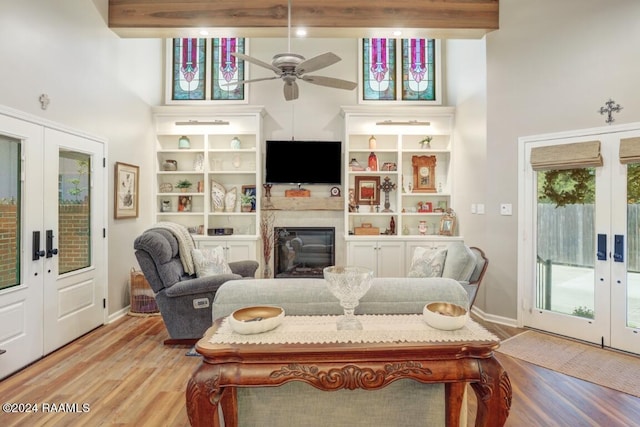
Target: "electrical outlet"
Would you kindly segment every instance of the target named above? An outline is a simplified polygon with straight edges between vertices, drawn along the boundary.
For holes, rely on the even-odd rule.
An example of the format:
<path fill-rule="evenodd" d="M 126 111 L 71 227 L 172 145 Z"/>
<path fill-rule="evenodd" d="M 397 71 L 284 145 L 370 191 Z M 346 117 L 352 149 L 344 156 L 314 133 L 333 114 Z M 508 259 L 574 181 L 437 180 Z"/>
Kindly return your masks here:
<path fill-rule="evenodd" d="M 500 205 L 500 213 L 501 215 L 505 215 L 507 216 L 512 215 L 512 204 L 504 203 Z"/>

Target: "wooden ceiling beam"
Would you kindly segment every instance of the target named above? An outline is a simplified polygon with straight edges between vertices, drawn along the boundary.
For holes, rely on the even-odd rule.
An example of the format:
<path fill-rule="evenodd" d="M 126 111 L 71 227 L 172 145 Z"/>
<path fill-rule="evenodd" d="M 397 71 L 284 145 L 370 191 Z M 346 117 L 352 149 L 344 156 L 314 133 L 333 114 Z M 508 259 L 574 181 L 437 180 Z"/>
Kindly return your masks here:
<path fill-rule="evenodd" d="M 499 0 L 386 0 L 382 1 L 360 0 L 293 0 L 291 16 L 292 27 L 307 27 L 310 37 L 358 37 L 387 36 L 389 31 L 398 29 L 418 34 L 439 32 L 443 34 L 480 37 L 490 31 L 498 29 L 499 21 Z M 171 37 L 190 36 L 203 29 L 229 36 L 260 37 L 281 37 L 287 35 L 287 0 L 218 0 L 109 0 L 109 27 L 122 37 Z"/>

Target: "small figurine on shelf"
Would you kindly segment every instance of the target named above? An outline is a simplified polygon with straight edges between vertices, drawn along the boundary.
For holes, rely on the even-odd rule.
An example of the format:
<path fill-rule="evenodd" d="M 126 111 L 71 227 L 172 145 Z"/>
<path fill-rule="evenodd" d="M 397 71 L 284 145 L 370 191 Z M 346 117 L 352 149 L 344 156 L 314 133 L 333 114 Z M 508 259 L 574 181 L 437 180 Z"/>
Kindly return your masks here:
<path fill-rule="evenodd" d="M 396 233 L 396 225 L 395 220 L 393 216 L 391 216 L 389 228 L 390 228 L 390 233 L 391 235 L 395 235 Z"/>
<path fill-rule="evenodd" d="M 426 235 L 427 233 L 427 226 L 426 221 L 421 221 L 420 220 L 418 229 L 420 234 L 421 235 Z"/>

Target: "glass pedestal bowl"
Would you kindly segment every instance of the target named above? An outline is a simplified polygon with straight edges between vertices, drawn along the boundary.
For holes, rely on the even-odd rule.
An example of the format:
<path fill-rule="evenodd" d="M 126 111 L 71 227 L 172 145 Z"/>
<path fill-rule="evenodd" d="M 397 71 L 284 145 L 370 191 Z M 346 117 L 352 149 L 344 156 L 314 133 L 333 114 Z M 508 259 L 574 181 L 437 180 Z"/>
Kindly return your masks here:
<path fill-rule="evenodd" d="M 354 314 L 355 307 L 359 304 L 359 300 L 367 293 L 370 287 L 373 276 L 373 271 L 369 269 L 361 267 L 351 267 L 331 266 L 323 269 L 324 278 L 331 293 L 339 299 L 341 307 L 344 309 L 344 315 L 339 318 L 337 322 L 337 330 L 362 330 L 362 325 Z"/>

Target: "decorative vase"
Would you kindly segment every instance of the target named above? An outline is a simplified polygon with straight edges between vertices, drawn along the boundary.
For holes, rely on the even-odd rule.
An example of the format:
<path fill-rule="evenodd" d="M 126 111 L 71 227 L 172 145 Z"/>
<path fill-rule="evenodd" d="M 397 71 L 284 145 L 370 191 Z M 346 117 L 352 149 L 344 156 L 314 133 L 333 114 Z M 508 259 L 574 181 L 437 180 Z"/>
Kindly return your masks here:
<path fill-rule="evenodd" d="M 198 153 L 200 154 L 197 154 L 193 164 L 194 170 L 195 171 L 203 171 L 204 169 L 204 156 L 202 153 Z"/>
<path fill-rule="evenodd" d="M 230 143 L 231 150 L 232 149 L 237 150 L 241 148 L 241 142 L 238 137 L 233 137 L 233 138 Z"/>
<path fill-rule="evenodd" d="M 178 141 L 178 148 L 181 149 L 190 149 L 191 147 L 189 138 L 186 136 L 181 136 Z"/>
<path fill-rule="evenodd" d="M 375 137 L 373 136 L 372 135 L 369 139 L 369 149 L 372 151 L 376 149 L 377 147 L 377 141 Z"/>
<path fill-rule="evenodd" d="M 221 212 L 224 210 L 225 200 L 225 196 L 226 192 L 223 186 L 215 181 L 211 180 L 211 201 L 212 211 L 217 212 Z"/>
<path fill-rule="evenodd" d="M 224 200 L 224 211 L 227 212 L 234 212 L 235 210 L 236 201 L 237 197 L 237 191 L 236 187 L 233 187 L 232 189 L 226 192 Z"/>
<path fill-rule="evenodd" d="M 354 314 L 355 307 L 357 307 L 361 298 L 367 293 L 371 285 L 373 275 L 373 271 L 369 269 L 361 267 L 349 267 L 331 266 L 323 269 L 323 274 L 328 288 L 333 295 L 338 298 L 345 314 L 337 319 L 337 330 L 362 330 L 362 325 Z"/>
<path fill-rule="evenodd" d="M 371 152 L 368 159 L 368 166 L 371 172 L 372 171 L 377 171 L 378 169 L 378 160 L 376 154 L 373 152 Z"/>
<path fill-rule="evenodd" d="M 169 160 L 165 160 L 162 165 L 162 170 L 165 171 L 176 171 L 177 169 L 177 161 L 175 160 L 171 160 L 167 159 Z"/>
<path fill-rule="evenodd" d="M 420 235 L 426 235 L 427 233 L 427 228 L 426 221 L 422 220 L 420 221 L 419 222 L 419 226 L 418 228 Z"/>

